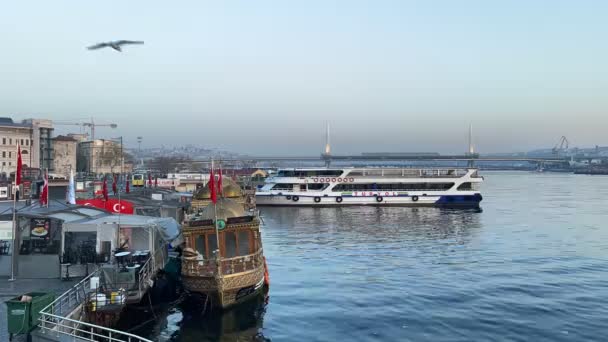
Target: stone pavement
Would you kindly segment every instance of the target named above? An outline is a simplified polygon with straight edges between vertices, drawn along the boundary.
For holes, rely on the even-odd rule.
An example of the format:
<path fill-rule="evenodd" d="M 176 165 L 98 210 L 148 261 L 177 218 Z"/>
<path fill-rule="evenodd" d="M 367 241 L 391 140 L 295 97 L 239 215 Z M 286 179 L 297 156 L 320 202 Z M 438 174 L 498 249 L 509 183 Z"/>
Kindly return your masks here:
<path fill-rule="evenodd" d="M 6 306 L 4 302 L 25 293 L 32 292 L 53 292 L 58 296 L 77 283 L 80 279 L 76 279 L 68 281 L 63 281 L 59 279 L 18 279 L 12 282 L 6 277 L 0 277 L 0 342 L 8 341 Z M 24 334 L 13 339 L 13 341 L 25 341 Z"/>

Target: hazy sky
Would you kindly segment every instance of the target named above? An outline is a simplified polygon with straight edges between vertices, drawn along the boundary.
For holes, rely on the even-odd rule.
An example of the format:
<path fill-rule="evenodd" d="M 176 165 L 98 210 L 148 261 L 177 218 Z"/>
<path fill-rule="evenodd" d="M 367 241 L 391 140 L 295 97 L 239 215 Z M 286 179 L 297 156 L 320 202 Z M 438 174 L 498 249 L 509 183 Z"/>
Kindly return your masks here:
<path fill-rule="evenodd" d="M 135 137 L 142 134 L 145 146 L 172 145 L 190 143 L 221 147 L 244 153 L 316 155 L 323 150 L 325 121 L 331 122 L 333 152 L 412 151 L 465 152 L 468 124 L 473 122 L 478 152 L 501 152 L 553 146 L 561 135 L 566 135 L 575 146 L 608 145 L 608 22 L 608 1 L 513 0 L 509 1 L 467 0 L 272 1 L 256 0 L 230 1 L 6 1 L 0 11 L 0 116 L 37 117 L 61 120 L 94 117 L 101 122 L 117 122 L 119 130 L 98 129 L 98 137 L 124 135 L 127 142 L 135 145 Z M 121 54 L 110 49 L 89 51 L 84 48 L 94 43 L 118 39 L 145 40 L 144 46 L 128 46 Z"/>

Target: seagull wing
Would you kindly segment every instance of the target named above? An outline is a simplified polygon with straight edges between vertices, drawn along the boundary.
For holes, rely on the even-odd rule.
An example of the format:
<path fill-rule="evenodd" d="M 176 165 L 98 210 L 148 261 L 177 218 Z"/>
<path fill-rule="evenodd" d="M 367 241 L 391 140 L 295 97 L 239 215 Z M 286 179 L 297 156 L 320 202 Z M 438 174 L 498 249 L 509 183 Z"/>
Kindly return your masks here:
<path fill-rule="evenodd" d="M 144 44 L 144 41 L 139 41 L 123 40 L 120 40 L 115 42 L 115 44 L 119 45 L 130 44 Z"/>
<path fill-rule="evenodd" d="M 87 49 L 92 50 L 98 49 L 106 47 L 110 46 L 109 45 L 108 43 L 98 43 L 98 44 L 87 47 Z"/>

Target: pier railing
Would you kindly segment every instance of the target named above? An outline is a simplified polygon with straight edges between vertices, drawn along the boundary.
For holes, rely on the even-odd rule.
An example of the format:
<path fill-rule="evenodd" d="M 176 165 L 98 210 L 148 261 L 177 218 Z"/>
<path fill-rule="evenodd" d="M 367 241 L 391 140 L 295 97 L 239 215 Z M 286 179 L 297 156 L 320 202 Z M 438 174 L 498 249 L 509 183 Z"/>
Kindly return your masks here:
<path fill-rule="evenodd" d="M 81 320 L 85 313 L 84 305 L 88 303 L 89 298 L 96 293 L 99 282 L 100 270 L 96 270 L 60 296 L 54 301 L 40 311 L 39 328 L 43 334 L 56 337 L 63 341 L 68 337 L 67 340 L 80 341 L 123 342 L 151 342 L 150 340 L 128 333 L 88 323 Z"/>
<path fill-rule="evenodd" d="M 167 259 L 166 250 L 163 248 L 159 248 L 144 264 L 139 272 L 138 277 L 138 298 L 141 299 L 148 289 L 148 288 L 152 286 L 152 282 L 151 281 L 154 276 L 159 268 L 164 268 Z"/>

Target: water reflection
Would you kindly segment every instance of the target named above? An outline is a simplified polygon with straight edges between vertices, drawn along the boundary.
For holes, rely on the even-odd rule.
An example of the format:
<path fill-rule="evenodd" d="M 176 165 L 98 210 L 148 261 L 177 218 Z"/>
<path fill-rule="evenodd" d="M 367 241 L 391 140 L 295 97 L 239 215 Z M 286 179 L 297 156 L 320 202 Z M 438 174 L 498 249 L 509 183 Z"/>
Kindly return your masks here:
<path fill-rule="evenodd" d="M 135 333 L 145 336 L 155 341 L 197 342 L 210 341 L 271 341 L 264 337 L 261 331 L 268 298 L 267 294 L 261 294 L 248 301 L 229 310 L 210 312 L 204 315 L 192 312 L 184 308 L 183 304 L 164 312 L 164 316 L 158 317 L 154 327 L 144 327 Z"/>
<path fill-rule="evenodd" d="M 419 240 L 450 240 L 457 244 L 467 244 L 481 227 L 480 217 L 481 209 L 460 210 L 436 208 L 363 207 L 343 207 L 341 208 L 263 208 L 262 213 L 266 227 L 274 230 L 280 227 L 290 238 L 286 239 L 273 233 L 272 243 L 289 244 L 313 243 L 321 245 L 341 245 L 345 243 L 354 244 L 383 243 L 393 243 L 401 241 Z"/>

